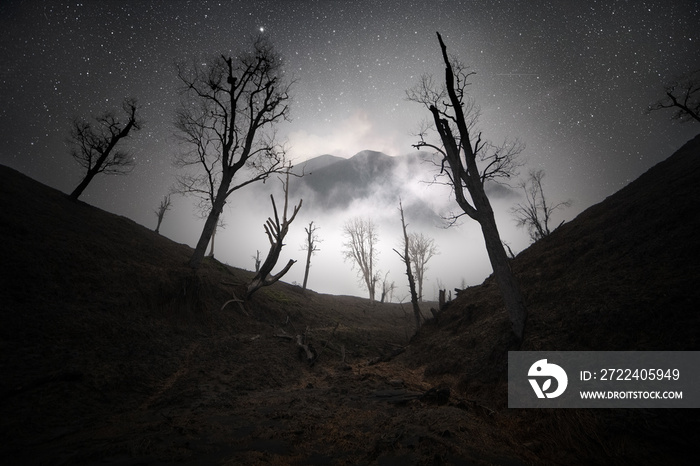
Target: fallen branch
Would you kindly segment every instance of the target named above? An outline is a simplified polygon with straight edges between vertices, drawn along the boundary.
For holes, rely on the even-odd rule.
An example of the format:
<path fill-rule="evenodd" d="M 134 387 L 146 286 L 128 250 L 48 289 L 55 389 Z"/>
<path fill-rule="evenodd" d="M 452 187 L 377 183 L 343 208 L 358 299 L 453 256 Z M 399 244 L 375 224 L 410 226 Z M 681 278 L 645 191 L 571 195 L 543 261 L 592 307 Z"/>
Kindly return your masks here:
<path fill-rule="evenodd" d="M 300 359 L 302 358 L 305 359 L 308 364 L 312 366 L 318 358 L 318 354 L 310 343 L 305 345 L 303 335 L 299 334 L 294 337 L 285 333 L 284 330 L 280 330 L 281 333 L 274 334 L 274 337 L 290 341 L 295 341 L 297 345 Z"/>
<path fill-rule="evenodd" d="M 317 354 L 315 350 L 311 344 L 304 344 L 302 335 L 296 335 L 296 342 L 299 349 L 299 355 L 301 356 L 305 355 L 307 363 L 312 366 L 315 362 L 317 358 Z"/>
<path fill-rule="evenodd" d="M 234 292 L 232 290 L 233 299 L 227 301 L 222 305 L 221 310 L 222 312 L 224 309 L 229 303 L 236 302 L 239 304 L 239 309 L 240 307 L 241 312 L 247 316 L 249 316 L 249 315 L 246 311 L 243 305 L 244 301 L 241 300 L 237 298 Z"/>

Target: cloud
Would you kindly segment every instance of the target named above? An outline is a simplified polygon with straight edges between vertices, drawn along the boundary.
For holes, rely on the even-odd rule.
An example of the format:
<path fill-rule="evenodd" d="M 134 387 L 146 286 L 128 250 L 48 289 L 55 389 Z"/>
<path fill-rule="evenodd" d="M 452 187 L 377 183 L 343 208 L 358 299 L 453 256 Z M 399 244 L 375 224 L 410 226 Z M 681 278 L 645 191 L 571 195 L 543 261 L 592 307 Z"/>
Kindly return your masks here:
<path fill-rule="evenodd" d="M 330 127 L 319 126 L 313 130 L 293 130 L 288 133 L 287 137 L 290 148 L 289 152 L 296 162 L 324 154 L 331 154 L 345 158 L 349 157 L 365 149 L 370 149 L 383 152 L 389 155 L 399 155 L 401 147 L 406 145 L 398 142 L 401 135 L 394 132 L 387 133 L 379 130 L 376 122 L 366 111 L 356 110 L 349 117 Z"/>
<path fill-rule="evenodd" d="M 301 247 L 305 240 L 305 229 L 312 220 L 319 229 L 317 233 L 323 241 L 317 254 L 312 257 L 309 284 L 310 289 L 326 293 L 367 296 L 367 292 L 343 255 L 343 224 L 354 217 L 372 218 L 378 228 L 380 253 L 377 268 L 398 286 L 396 299 L 407 299 L 408 291 L 404 266 L 393 249 L 400 247 L 402 235 L 398 207 L 398 196 L 402 198 L 409 232 L 421 233 L 434 239 L 441 253 L 430 261 L 424 285 L 425 299 L 436 298 L 438 286 L 449 289 L 480 283 L 491 271 L 481 232 L 477 223 L 464 216 L 458 225 L 445 230 L 439 216 L 459 211 L 449 185 L 428 183 L 437 168 L 417 153 L 395 157 L 364 153 L 355 158 L 339 160 L 323 169 L 314 170 L 312 175 L 291 180 L 293 188 L 289 198 L 290 209 L 303 198 L 303 205 L 288 234 L 275 273 L 290 259 L 297 261 L 282 281 L 302 283 L 306 256 Z M 258 250 L 264 257 L 270 247 L 262 225 L 272 212 L 269 194 L 274 194 L 279 209 L 283 204 L 282 184 L 276 178 L 237 191 L 228 199 L 224 214 L 227 227 L 217 233 L 215 251 L 217 258 L 225 263 L 250 270 L 254 267 L 253 257 Z M 177 198 L 175 207 L 165 220 L 160 232 L 173 239 L 193 245 L 201 232 L 202 221 L 193 217 L 190 199 Z M 521 230 L 517 230 L 508 212 L 514 201 L 509 195 L 499 196 L 490 193 L 502 238 L 517 252 L 527 245 L 527 235 Z"/>

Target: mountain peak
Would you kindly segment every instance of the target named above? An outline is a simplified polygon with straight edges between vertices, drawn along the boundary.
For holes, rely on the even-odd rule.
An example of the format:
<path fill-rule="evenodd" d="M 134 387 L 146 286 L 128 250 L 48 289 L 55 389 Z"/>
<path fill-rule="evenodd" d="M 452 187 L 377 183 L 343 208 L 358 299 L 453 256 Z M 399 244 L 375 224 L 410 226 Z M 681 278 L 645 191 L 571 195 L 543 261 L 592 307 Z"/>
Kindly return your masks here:
<path fill-rule="evenodd" d="M 352 156 L 349 160 L 358 159 L 362 159 L 383 158 L 390 158 L 387 154 L 377 151 L 369 150 L 363 150 Z"/>

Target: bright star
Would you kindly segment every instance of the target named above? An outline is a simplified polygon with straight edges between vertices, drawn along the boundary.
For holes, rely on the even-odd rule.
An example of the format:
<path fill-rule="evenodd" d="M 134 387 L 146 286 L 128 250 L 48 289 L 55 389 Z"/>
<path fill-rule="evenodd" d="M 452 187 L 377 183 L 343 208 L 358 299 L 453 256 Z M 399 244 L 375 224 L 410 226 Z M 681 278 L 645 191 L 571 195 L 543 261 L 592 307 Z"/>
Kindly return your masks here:
<path fill-rule="evenodd" d="M 264 31 L 264 27 L 260 27 L 259 30 L 262 34 Z"/>

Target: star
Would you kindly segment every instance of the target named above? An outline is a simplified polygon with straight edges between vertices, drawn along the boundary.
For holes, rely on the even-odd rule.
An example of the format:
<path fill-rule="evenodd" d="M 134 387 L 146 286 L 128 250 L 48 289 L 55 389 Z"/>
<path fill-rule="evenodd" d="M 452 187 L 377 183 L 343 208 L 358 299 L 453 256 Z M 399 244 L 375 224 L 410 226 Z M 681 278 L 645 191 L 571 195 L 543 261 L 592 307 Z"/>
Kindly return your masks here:
<path fill-rule="evenodd" d="M 437 2 L 430 8 L 418 8 L 387 0 L 368 10 L 363 2 L 322 2 L 307 0 L 268 2 L 201 0 L 183 9 L 179 2 L 130 2 L 130 6 L 116 6 L 109 2 L 80 2 L 55 0 L 45 7 L 38 2 L 0 1 L 0 53 L 5 59 L 0 69 L 0 162 L 64 192 L 73 190 L 81 175 L 64 142 L 71 120 L 119 110 L 119 100 L 131 95 L 140 101 L 146 126 L 124 146 L 140 163 L 129 177 L 97 179 L 83 201 L 149 226 L 153 223 L 152 212 L 181 171 L 172 167 L 172 154 L 184 150 L 174 138 L 173 118 L 181 101 L 180 83 L 172 64 L 244 49 L 250 35 L 268 37 L 283 60 L 283 76 L 294 82 L 291 120 L 275 127 L 296 163 L 325 153 L 346 159 L 365 149 L 379 150 L 393 156 L 413 154 L 413 135 L 427 115 L 425 108 L 405 101 L 405 91 L 419 84 L 421 75 L 432 75 L 437 86 L 444 73 L 435 32 L 440 31 L 451 54 L 477 73 L 468 91 L 483 113 L 477 126 L 494 145 L 515 138 L 525 143 L 528 165 L 547 169 L 546 190 L 552 199 L 574 199 L 574 207 L 562 214 L 566 220 L 606 197 L 666 157 L 699 131 L 691 124 L 677 125 L 661 112 L 647 115 L 642 110 L 663 96 L 664 83 L 699 67 L 700 11 L 692 2 L 647 0 L 643 2 L 598 2 L 594 8 L 559 5 L 550 9 L 531 9 L 517 1 L 481 2 L 468 9 L 455 8 L 451 2 Z M 231 233 L 231 247 L 221 247 L 218 257 L 232 265 L 246 264 L 259 239 L 258 220 L 250 220 L 242 209 L 235 214 L 246 229 L 221 233 L 220 246 Z M 164 226 L 163 234 L 188 245 L 201 234 L 201 226 L 191 220 L 190 199 L 182 199 L 170 227 Z M 490 272 L 465 256 L 462 262 L 470 266 L 450 272 L 457 261 L 444 255 L 445 264 L 433 266 L 445 276 L 478 283 Z M 527 233 L 514 227 L 507 213 L 510 204 L 500 200 L 502 235 L 516 250 L 527 245 Z M 352 273 L 348 281 L 330 275 L 317 291 L 353 294 L 356 287 Z M 329 244 L 336 229 L 329 218 L 326 224 Z M 116 196 L 108 188 L 129 190 L 128 196 Z M 328 254 L 328 264 L 343 260 Z"/>

